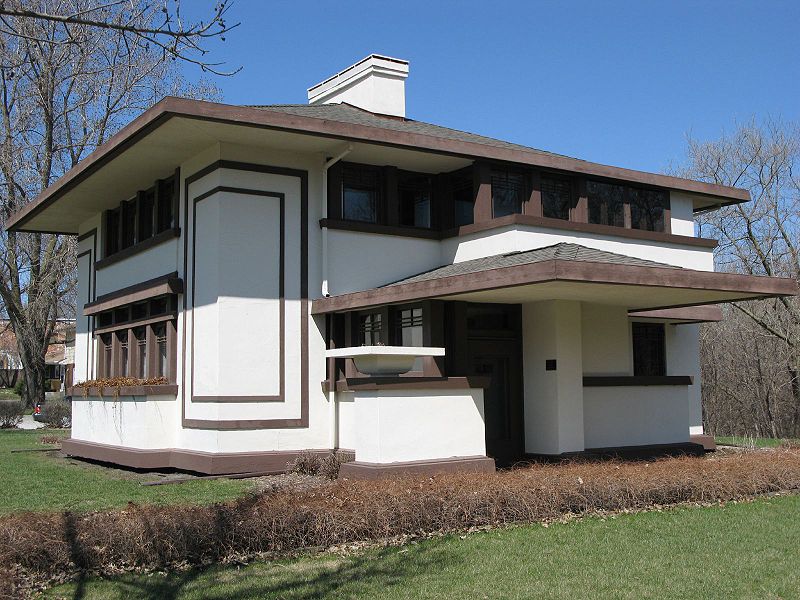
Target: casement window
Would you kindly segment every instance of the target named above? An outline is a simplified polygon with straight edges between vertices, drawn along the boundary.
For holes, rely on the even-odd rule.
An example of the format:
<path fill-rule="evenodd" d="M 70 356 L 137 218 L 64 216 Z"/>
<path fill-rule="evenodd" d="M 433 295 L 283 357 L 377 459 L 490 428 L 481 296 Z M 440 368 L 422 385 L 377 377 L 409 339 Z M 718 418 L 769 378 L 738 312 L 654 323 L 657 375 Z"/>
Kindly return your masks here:
<path fill-rule="evenodd" d="M 95 314 L 95 328 L 98 350 L 97 378 L 126 377 L 148 378 L 165 377 L 171 382 L 175 382 L 177 349 L 176 341 L 177 296 L 173 294 L 158 297 Z"/>
<path fill-rule="evenodd" d="M 133 247 L 152 238 L 161 233 L 176 227 L 176 176 L 156 182 L 150 189 L 139 192 L 136 197 L 120 203 L 119 207 L 105 212 L 104 227 L 104 257 L 111 256 L 122 250 Z"/>
<path fill-rule="evenodd" d="M 385 345 L 383 325 L 383 314 L 380 312 L 371 312 L 367 313 L 358 313 L 358 340 L 360 345 L 364 346 Z"/>
<path fill-rule="evenodd" d="M 398 185 L 399 219 L 400 225 L 423 228 L 430 228 L 431 220 L 432 178 L 428 175 L 404 172 L 400 174 Z"/>
<path fill-rule="evenodd" d="M 493 170 L 491 174 L 491 188 L 493 217 L 496 218 L 508 215 L 522 213 L 522 208 L 526 195 L 526 178 L 524 174 L 506 170 Z"/>
<path fill-rule="evenodd" d="M 589 180 L 586 184 L 588 203 L 588 223 L 625 227 L 625 187 L 618 185 Z"/>
<path fill-rule="evenodd" d="M 632 337 L 634 372 L 634 376 L 666 376 L 665 324 L 661 323 L 647 323 L 633 322 L 632 327 Z"/>
<path fill-rule="evenodd" d="M 572 186 L 570 180 L 548 176 L 541 176 L 540 186 L 542 209 L 542 214 L 544 217 L 564 220 L 569 220 L 570 216 L 570 209 L 572 205 Z"/>
<path fill-rule="evenodd" d="M 378 168 L 372 168 L 361 165 L 352 165 L 348 164 L 343 167 L 342 174 L 342 218 L 346 220 L 373 223 L 378 223 L 379 213 L 379 206 L 381 199 L 381 176 Z"/>
<path fill-rule="evenodd" d="M 418 347 L 424 346 L 423 312 L 423 308 L 421 307 L 399 308 L 394 310 L 394 323 L 395 327 L 394 344 L 399 346 Z M 414 372 L 422 372 L 424 357 L 417 357 L 411 371 Z"/>
<path fill-rule="evenodd" d="M 669 202 L 667 193 L 660 190 L 652 190 L 636 188 L 628 188 L 631 217 L 631 228 L 636 229 L 661 232 L 665 231 L 665 217 Z"/>

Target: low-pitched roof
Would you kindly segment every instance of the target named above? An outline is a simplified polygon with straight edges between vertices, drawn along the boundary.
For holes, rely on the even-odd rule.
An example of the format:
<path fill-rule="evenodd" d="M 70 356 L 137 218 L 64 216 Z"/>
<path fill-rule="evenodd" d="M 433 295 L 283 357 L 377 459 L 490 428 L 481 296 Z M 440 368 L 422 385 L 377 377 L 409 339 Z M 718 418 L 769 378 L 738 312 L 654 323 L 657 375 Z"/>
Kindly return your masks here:
<path fill-rule="evenodd" d="M 317 314 L 355 310 L 384 305 L 413 302 L 425 299 L 444 299 L 480 302 L 518 303 L 555 299 L 574 300 L 625 306 L 632 312 L 699 305 L 798 294 L 798 283 L 793 279 L 695 270 L 591 248 L 572 243 L 560 243 L 555 245 L 521 252 L 508 253 L 446 265 L 375 288 L 317 299 L 312 302 L 312 313 Z"/>
<path fill-rule="evenodd" d="M 199 128 L 198 122 L 229 125 L 315 137 L 324 140 L 336 140 L 382 146 L 459 158 L 492 160 L 621 180 L 691 193 L 706 200 L 695 202 L 696 209 L 750 200 L 748 190 L 599 164 L 413 120 L 374 114 L 348 105 L 281 105 L 257 107 L 235 106 L 168 96 L 139 116 L 41 193 L 35 200 L 17 211 L 5 222 L 9 230 L 76 233 L 78 224 L 87 218 L 87 195 L 81 187 L 103 168 L 107 172 L 106 180 L 119 182 L 144 169 L 162 170 L 178 166 L 163 164 L 169 154 L 179 163 L 197 152 L 194 145 L 219 131 Z M 48 207 L 64 196 L 71 201 L 70 210 L 47 214 Z M 105 193 L 96 202 L 107 202 L 109 195 Z M 176 126 L 167 129 L 166 124 L 176 122 Z M 141 167 L 132 168 L 127 159 Z"/>
<path fill-rule="evenodd" d="M 681 268 L 672 265 L 586 247 L 578 244 L 563 242 L 549 246 L 526 251 L 513 252 L 470 260 L 447 265 L 394 282 L 382 287 L 388 287 L 461 275 L 473 274 L 490 270 L 531 264 L 551 260 L 577 261 L 610 264 L 677 269 Z"/>

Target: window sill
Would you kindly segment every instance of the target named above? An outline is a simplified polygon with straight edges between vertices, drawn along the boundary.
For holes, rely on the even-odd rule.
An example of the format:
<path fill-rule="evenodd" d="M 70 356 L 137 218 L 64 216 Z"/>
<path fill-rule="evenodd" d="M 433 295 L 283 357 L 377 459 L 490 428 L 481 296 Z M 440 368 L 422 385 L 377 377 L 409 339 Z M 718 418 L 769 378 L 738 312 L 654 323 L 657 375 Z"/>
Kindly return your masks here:
<path fill-rule="evenodd" d="M 438 240 L 442 238 L 441 232 L 432 229 L 398 225 L 388 225 L 365 222 L 333 219 L 321 219 L 319 222 L 321 228 L 326 228 L 347 231 L 366 233 L 372 233 L 404 237 L 409 237 Z"/>
<path fill-rule="evenodd" d="M 693 384 L 693 376 L 583 376 L 583 387 L 618 387 L 641 386 L 688 386 Z"/>
<path fill-rule="evenodd" d="M 180 237 L 181 232 L 180 228 L 176 227 L 161 232 L 150 238 L 134 245 L 130 246 L 111 255 L 103 258 L 94 263 L 95 271 L 104 268 L 172 239 Z"/>
<path fill-rule="evenodd" d="M 177 397 L 178 389 L 177 384 L 163 384 L 161 385 L 131 386 L 115 387 L 106 387 L 101 389 L 97 387 L 83 388 L 78 388 L 72 387 L 67 390 L 67 395 L 72 397 L 73 400 L 79 400 L 83 398 L 95 398 L 114 399 L 118 397 L 129 396 L 145 397 L 150 396 L 168 396 Z"/>
<path fill-rule="evenodd" d="M 336 382 L 335 391 L 340 392 L 369 391 L 396 390 L 434 390 L 457 389 L 486 389 L 490 383 L 490 378 L 482 376 L 458 377 L 426 377 L 422 376 L 404 377 L 399 377 L 362 377 L 341 379 Z M 322 382 L 323 392 L 331 391 L 331 382 L 327 380 Z"/>

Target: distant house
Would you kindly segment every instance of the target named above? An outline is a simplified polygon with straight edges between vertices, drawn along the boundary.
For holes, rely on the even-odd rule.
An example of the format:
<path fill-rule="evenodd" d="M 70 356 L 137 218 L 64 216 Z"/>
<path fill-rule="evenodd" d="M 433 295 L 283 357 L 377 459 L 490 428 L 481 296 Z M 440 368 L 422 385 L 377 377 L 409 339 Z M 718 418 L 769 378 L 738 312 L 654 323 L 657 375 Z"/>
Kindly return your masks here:
<path fill-rule="evenodd" d="M 75 342 L 75 320 L 64 319 L 57 322 L 45 357 L 47 382 L 46 391 L 64 391 L 72 385 L 72 376 L 74 364 Z M 22 375 L 22 362 L 18 351 L 16 338 L 8 320 L 0 320 L 0 387 L 13 387 Z"/>
<path fill-rule="evenodd" d="M 793 280 L 713 272 L 715 240 L 696 237 L 694 214 L 750 200 L 746 190 L 598 164 L 406 118 L 407 61 L 372 55 L 308 90 L 309 105 L 234 106 L 168 97 L 144 113 L 9 220 L 11 230 L 77 234 L 79 287 L 75 378 L 164 377 L 168 383 L 73 395 L 72 438 L 62 445 L 69 454 L 138 467 L 174 467 L 209 473 L 280 470 L 301 451 L 353 450 L 357 459 L 342 470 L 353 477 L 404 470 L 491 469 L 531 455 L 561 455 L 619 447 L 683 446 L 703 441 L 698 323 L 721 318 L 715 303 L 797 294 Z"/>

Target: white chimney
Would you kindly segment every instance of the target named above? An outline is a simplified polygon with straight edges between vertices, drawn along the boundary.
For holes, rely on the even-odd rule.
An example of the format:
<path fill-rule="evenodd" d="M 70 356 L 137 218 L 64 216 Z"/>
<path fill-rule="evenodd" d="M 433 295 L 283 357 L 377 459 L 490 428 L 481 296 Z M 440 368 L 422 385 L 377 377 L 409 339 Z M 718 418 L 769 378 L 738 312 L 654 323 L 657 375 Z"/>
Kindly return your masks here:
<path fill-rule="evenodd" d="M 328 104 L 345 102 L 374 113 L 405 117 L 405 80 L 408 76 L 409 61 L 373 54 L 322 82 L 308 89 L 309 104 Z"/>

